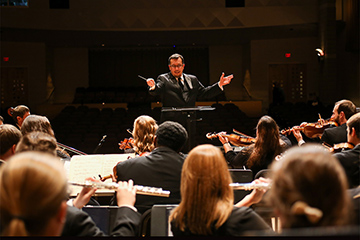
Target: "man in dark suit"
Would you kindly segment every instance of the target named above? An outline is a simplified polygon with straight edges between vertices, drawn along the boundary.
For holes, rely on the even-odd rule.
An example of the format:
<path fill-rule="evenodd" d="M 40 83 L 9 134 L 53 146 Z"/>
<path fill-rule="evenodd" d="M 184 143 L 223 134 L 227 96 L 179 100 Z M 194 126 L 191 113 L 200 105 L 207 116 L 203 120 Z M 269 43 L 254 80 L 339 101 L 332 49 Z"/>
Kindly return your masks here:
<path fill-rule="evenodd" d="M 179 54 L 172 54 L 168 60 L 168 66 L 170 71 L 171 72 L 159 75 L 155 83 L 154 79 L 151 78 L 147 79 L 147 83 L 150 88 L 148 92 L 152 95 L 160 95 L 163 108 L 164 107 L 176 107 L 180 108 L 185 107 L 194 107 L 197 100 L 205 100 L 216 96 L 222 93 L 223 87 L 231 82 L 233 75 L 230 75 L 225 77 L 223 72 L 221 76 L 219 82 L 207 87 L 203 86 L 196 76 L 183 73 L 185 65 L 183 56 Z M 181 114 L 173 113 L 162 114 L 161 121 L 162 122 L 166 120 L 176 121 L 181 123 Z"/>
<path fill-rule="evenodd" d="M 356 187 L 360 185 L 359 180 L 360 182 L 360 113 L 355 113 L 347 122 L 347 142 L 353 144 L 355 148 L 348 150 L 343 151 L 335 154 L 334 155 L 340 162 L 344 169 L 348 178 L 350 188 Z"/>
<path fill-rule="evenodd" d="M 351 101 L 347 100 L 343 100 L 336 102 L 332 113 L 331 119 L 333 119 L 338 125 L 338 127 L 336 127 L 325 129 L 323 135 L 322 133 L 321 141 L 333 146 L 334 144 L 347 142 L 346 122 L 356 111 L 356 107 Z"/>
<path fill-rule="evenodd" d="M 117 164 L 116 168 L 117 172 L 117 181 L 125 181 L 132 179 L 136 185 L 155 187 L 170 191 L 170 197 L 164 197 L 137 195 L 135 206 L 141 214 L 143 213 L 155 204 L 176 204 L 180 202 L 180 180 L 182 167 L 185 156 L 179 152 L 186 141 L 188 136 L 185 128 L 180 124 L 176 122 L 167 121 L 159 125 L 155 138 L 155 145 L 156 147 L 149 155 L 126 160 Z"/>
<path fill-rule="evenodd" d="M 346 121 L 356 112 L 356 106 L 349 100 L 341 100 L 336 102 L 334 106 L 331 118 L 333 121 L 337 123 L 338 127 L 332 127 L 325 129 L 321 137 L 320 142 L 332 146 L 335 144 L 347 142 Z M 300 132 L 301 131 L 294 128 L 292 132 L 297 140 L 299 145 L 303 145 L 305 142 Z M 301 127 L 307 123 L 304 123 L 299 126 Z"/>

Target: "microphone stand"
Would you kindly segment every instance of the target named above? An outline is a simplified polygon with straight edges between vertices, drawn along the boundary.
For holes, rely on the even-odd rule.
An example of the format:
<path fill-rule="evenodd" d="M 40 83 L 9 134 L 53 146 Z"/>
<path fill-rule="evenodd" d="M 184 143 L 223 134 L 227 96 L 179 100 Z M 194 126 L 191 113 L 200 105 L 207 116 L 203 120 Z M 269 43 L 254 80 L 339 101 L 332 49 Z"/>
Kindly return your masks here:
<path fill-rule="evenodd" d="M 104 135 L 97 146 L 93 152 L 94 154 L 97 153 L 98 149 L 102 146 L 105 141 L 105 139 L 107 136 L 108 135 Z"/>

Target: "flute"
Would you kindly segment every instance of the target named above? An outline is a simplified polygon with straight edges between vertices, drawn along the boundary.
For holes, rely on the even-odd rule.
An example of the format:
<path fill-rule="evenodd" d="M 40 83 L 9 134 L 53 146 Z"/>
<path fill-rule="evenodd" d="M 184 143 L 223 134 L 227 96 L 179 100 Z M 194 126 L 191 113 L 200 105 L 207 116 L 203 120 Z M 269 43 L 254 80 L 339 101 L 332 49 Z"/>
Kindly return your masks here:
<path fill-rule="evenodd" d="M 136 191 L 137 194 L 154 196 L 165 197 L 169 197 L 170 195 L 170 191 L 166 190 L 164 190 L 161 188 L 150 187 L 148 186 L 135 185 Z M 71 185 L 78 186 L 94 188 L 115 190 L 118 188 L 118 184 L 114 182 L 109 183 L 101 182 L 85 181 L 84 183 L 70 182 L 71 181 L 67 182 Z"/>
<path fill-rule="evenodd" d="M 262 183 L 258 184 L 251 182 L 253 183 L 231 183 L 230 185 L 233 189 L 234 190 L 246 190 L 261 189 L 265 189 L 267 190 L 271 188 L 271 185 L 268 183 Z"/>

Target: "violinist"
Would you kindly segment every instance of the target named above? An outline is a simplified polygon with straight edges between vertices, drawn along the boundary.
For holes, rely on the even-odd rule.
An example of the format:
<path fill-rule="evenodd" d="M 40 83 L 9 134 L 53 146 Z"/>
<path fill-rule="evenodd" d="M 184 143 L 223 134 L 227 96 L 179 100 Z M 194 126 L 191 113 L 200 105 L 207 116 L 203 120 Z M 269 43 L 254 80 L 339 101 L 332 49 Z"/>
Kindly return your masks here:
<path fill-rule="evenodd" d="M 353 144 L 354 148 L 337 153 L 334 154 L 335 158 L 337 158 L 341 164 L 343 166 L 348 179 L 350 188 L 358 186 L 360 181 L 359 177 L 360 173 L 360 113 L 357 113 L 350 117 L 346 124 L 347 128 L 346 127 L 347 135 L 347 143 Z"/>
<path fill-rule="evenodd" d="M 252 170 L 254 177 L 257 172 L 263 169 L 267 169 L 272 162 L 275 157 L 276 156 L 285 150 L 288 146 L 284 141 L 280 139 L 279 129 L 274 119 L 269 116 L 262 116 L 258 122 L 256 129 L 256 139 L 255 143 L 243 148 L 237 155 L 233 150 L 231 146 L 227 137 L 224 137 L 220 134 L 218 134 L 219 139 L 223 145 L 225 153 L 225 157 L 229 165 L 233 168 L 243 168 L 243 166 Z"/>
<path fill-rule="evenodd" d="M 336 102 L 333 110 L 331 118 L 338 126 L 334 127 L 326 128 L 321 136 L 320 142 L 329 145 L 333 146 L 334 144 L 346 142 L 347 141 L 346 128 L 346 123 L 349 118 L 356 112 L 356 107 L 351 101 L 347 100 L 341 100 Z M 305 142 L 299 130 L 294 127 L 292 131 L 299 145 L 299 146 L 305 143 Z M 304 122 L 300 127 L 305 124 Z"/>
<path fill-rule="evenodd" d="M 16 108 L 11 107 L 8 109 L 8 113 L 13 119 L 16 125 L 16 127 L 20 130 L 22 124 L 26 117 L 30 115 L 30 110 L 27 106 L 23 105 L 19 105 L 15 107 Z"/>

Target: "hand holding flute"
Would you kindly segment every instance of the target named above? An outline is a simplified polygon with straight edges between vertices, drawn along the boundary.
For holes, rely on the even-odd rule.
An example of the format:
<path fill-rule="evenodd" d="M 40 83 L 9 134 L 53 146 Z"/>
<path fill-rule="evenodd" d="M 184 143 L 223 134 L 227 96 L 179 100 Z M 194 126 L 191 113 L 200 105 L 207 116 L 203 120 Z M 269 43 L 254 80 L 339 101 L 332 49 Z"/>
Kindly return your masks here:
<path fill-rule="evenodd" d="M 259 203 L 262 199 L 262 198 L 266 191 L 270 188 L 271 180 L 271 179 L 264 178 L 260 177 L 259 179 L 256 179 L 251 183 L 247 185 L 243 184 L 244 190 L 248 190 L 253 189 L 253 191 L 249 194 L 245 196 L 242 200 L 235 204 L 235 206 L 240 207 L 244 206 L 249 207 L 254 204 Z M 232 188 L 236 189 L 236 185 Z"/>

